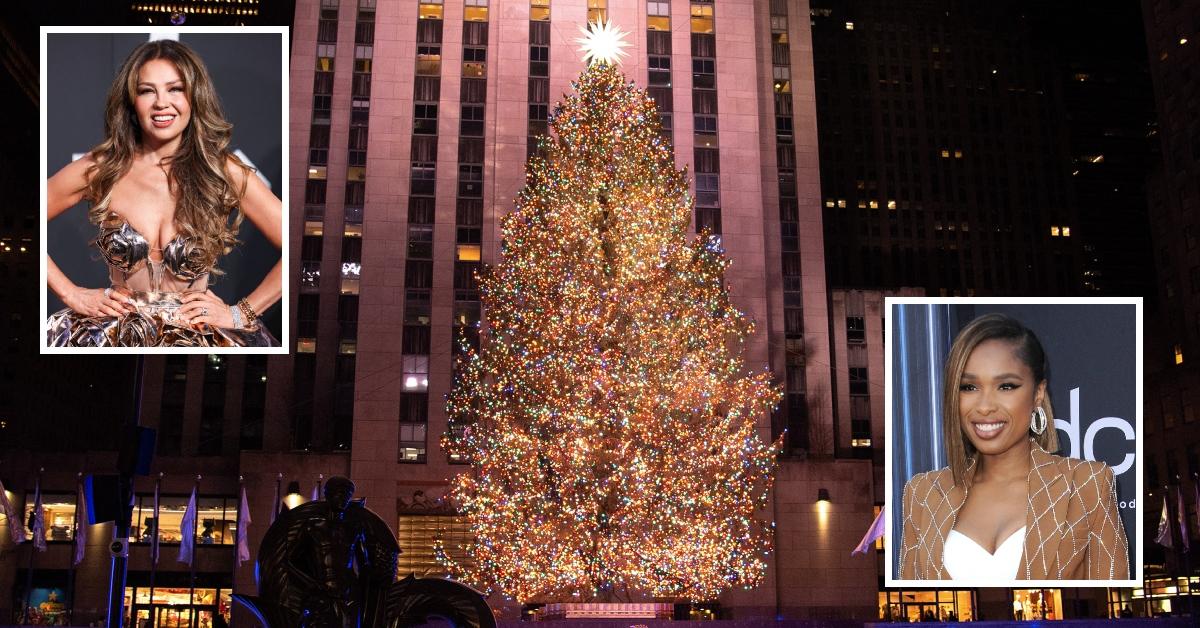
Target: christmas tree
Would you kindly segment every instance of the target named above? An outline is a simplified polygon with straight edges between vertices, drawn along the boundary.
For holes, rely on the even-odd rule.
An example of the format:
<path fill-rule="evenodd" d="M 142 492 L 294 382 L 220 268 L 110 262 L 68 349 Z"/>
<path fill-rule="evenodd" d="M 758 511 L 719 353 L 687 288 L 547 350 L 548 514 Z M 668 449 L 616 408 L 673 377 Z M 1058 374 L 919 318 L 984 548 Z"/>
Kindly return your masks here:
<path fill-rule="evenodd" d="M 458 475 L 452 491 L 473 532 L 469 565 L 443 557 L 456 577 L 522 601 L 612 600 L 645 596 L 706 600 L 733 586 L 754 587 L 763 577 L 774 525 L 756 516 L 769 492 L 776 449 L 760 439 L 755 421 L 780 399 L 768 371 L 748 375 L 740 357 L 742 341 L 753 332 L 754 324 L 731 304 L 723 278 L 728 262 L 716 238 L 704 233 L 688 242 L 692 204 L 685 172 L 677 170 L 652 99 L 627 81 L 606 55 L 597 54 L 550 120 L 552 133 L 527 165 L 527 184 L 501 223 L 503 244 L 499 262 L 479 277 L 487 324 L 480 352 L 472 350 L 464 340 L 447 406 L 451 427 L 443 445 L 472 463 L 472 471 Z"/>

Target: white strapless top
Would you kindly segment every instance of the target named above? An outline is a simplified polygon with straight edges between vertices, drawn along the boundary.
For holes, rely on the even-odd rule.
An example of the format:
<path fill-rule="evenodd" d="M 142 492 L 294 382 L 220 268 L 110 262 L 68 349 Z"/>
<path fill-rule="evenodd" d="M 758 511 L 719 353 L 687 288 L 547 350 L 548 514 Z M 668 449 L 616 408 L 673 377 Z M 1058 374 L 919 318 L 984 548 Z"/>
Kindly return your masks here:
<path fill-rule="evenodd" d="M 1021 561 L 1026 533 L 1026 527 L 1022 527 L 1011 535 L 998 546 L 994 554 L 988 552 L 967 536 L 954 530 L 950 531 L 944 545 L 943 564 L 950 577 L 955 580 L 968 580 L 974 583 L 994 582 L 998 584 L 1004 584 L 1016 579 Z"/>

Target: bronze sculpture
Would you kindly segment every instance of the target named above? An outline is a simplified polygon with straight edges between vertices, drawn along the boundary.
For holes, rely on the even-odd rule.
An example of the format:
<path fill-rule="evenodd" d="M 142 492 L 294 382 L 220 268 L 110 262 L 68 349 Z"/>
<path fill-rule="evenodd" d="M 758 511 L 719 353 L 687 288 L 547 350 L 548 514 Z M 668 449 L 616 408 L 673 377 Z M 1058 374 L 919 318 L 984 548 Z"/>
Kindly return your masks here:
<path fill-rule="evenodd" d="M 409 577 L 396 581 L 399 547 L 389 526 L 359 500 L 353 500 L 354 484 L 345 477 L 333 476 L 325 483 L 323 500 L 310 502 L 280 514 L 265 535 L 259 549 L 256 568 L 259 596 L 232 596 L 253 612 L 266 628 L 398 628 L 424 623 L 430 617 L 440 617 L 462 628 L 495 628 L 495 618 L 482 595 L 468 586 L 446 579 Z"/>

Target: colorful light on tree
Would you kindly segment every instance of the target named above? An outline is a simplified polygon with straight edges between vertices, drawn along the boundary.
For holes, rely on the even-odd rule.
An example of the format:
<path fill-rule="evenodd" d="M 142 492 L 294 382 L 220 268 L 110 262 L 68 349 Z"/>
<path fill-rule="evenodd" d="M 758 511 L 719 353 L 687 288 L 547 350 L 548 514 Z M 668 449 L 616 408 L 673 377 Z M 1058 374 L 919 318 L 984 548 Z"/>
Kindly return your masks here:
<path fill-rule="evenodd" d="M 776 449 L 759 438 L 755 419 L 775 406 L 780 396 L 767 371 L 747 374 L 741 359 L 742 341 L 753 332 L 754 324 L 731 304 L 723 278 L 728 263 L 717 239 L 704 234 L 688 242 L 692 205 L 685 172 L 676 170 L 671 146 L 662 136 L 655 104 L 610 64 L 593 61 L 549 121 L 553 133 L 527 165 L 527 185 L 518 195 L 515 210 L 501 220 L 503 247 L 498 264 L 481 274 L 480 285 L 487 325 L 479 353 L 463 342 L 447 407 L 452 429 L 442 443 L 450 451 L 471 461 L 472 470 L 457 477 L 452 491 L 474 533 L 469 567 L 444 557 L 457 577 L 523 601 L 605 600 L 644 595 L 705 601 L 733 586 L 754 587 L 764 575 L 774 525 L 758 516 L 770 489 Z"/>

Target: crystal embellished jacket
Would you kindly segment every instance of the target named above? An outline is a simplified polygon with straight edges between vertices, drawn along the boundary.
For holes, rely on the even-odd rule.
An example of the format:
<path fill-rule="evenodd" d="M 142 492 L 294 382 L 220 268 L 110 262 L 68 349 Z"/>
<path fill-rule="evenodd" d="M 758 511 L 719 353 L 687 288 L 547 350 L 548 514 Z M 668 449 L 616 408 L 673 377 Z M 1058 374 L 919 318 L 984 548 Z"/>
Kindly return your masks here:
<path fill-rule="evenodd" d="M 1025 540 L 1017 580 L 1126 580 L 1130 578 L 1127 539 L 1118 511 L 1113 471 L 1106 464 L 1058 456 L 1046 452 L 1034 441 L 1031 451 L 1032 467 L 1027 477 L 1028 493 Z M 904 487 L 902 537 L 898 555 L 901 580 L 942 580 L 951 578 L 943 565 L 943 552 L 946 538 L 955 525 L 957 514 L 965 502 L 970 487 L 955 486 L 951 469 L 947 468 L 915 475 Z"/>

